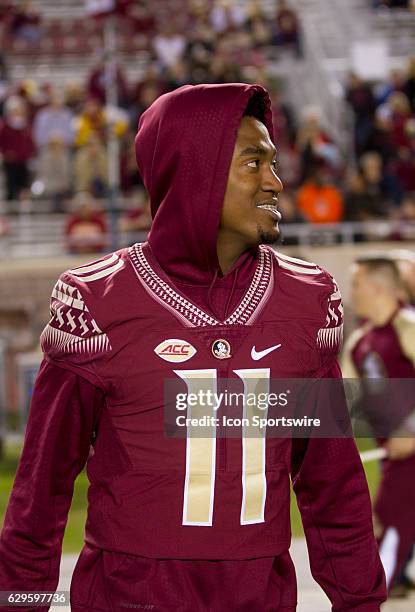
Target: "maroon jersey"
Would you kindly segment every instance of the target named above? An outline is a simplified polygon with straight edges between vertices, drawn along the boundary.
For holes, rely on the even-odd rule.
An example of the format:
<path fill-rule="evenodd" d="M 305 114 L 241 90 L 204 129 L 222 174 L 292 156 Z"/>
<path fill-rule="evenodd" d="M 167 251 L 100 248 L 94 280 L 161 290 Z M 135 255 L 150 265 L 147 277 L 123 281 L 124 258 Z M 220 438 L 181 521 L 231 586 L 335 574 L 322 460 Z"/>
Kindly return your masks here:
<path fill-rule="evenodd" d="M 62 275 L 53 292 L 52 303 L 53 317 L 42 335 L 42 347 L 49 360 L 86 378 L 106 394 L 106 409 L 102 415 L 93 456 L 88 463 L 88 475 L 91 481 L 86 541 L 100 548 L 138 555 L 166 558 L 239 559 L 280 554 L 289 547 L 289 502 L 290 444 L 284 439 L 252 440 L 216 439 L 214 431 L 209 439 L 169 439 L 164 434 L 164 380 L 180 377 L 196 392 L 206 376 L 213 391 L 217 388 L 218 378 L 257 376 L 259 381 L 266 374 L 268 378 L 322 377 L 333 367 L 341 331 L 341 309 L 338 289 L 328 275 L 313 264 L 297 263 L 284 256 L 276 256 L 268 246 L 259 248 L 256 271 L 240 303 L 225 321 L 218 320 L 175 290 L 152 256 L 149 245 L 137 245 Z M 279 344 L 278 349 L 262 356 L 260 351 Z M 224 345 L 225 355 L 218 353 L 217 344 Z M 275 289 L 277 285 L 284 286 L 284 296 Z M 249 453 L 264 453 L 263 461 Z M 301 307 L 306 299 L 308 304 L 307 313 Z M 109 454 L 111 462 L 103 461 Z"/>
<path fill-rule="evenodd" d="M 72 581 L 73 602 L 81 608 L 120 609 L 121 601 L 137 602 L 137 577 L 146 575 L 158 609 L 206 610 L 218 612 L 225 606 L 240 610 L 295 610 L 296 603 L 295 580 L 288 552 L 291 534 L 289 517 L 290 477 L 296 492 L 306 534 L 313 574 L 328 594 L 336 611 L 356 610 L 374 612 L 385 598 L 383 575 L 373 534 L 368 489 L 355 443 L 351 438 L 296 440 L 261 437 L 219 438 L 213 429 L 206 438 L 168 438 L 164 431 L 164 384 L 167 379 L 177 380 L 187 390 L 214 390 L 225 377 L 265 391 L 271 378 L 338 377 L 337 355 L 342 333 L 342 301 L 333 277 L 313 263 L 293 259 L 264 246 L 244 252 L 226 275 L 221 274 L 216 249 L 218 222 L 237 129 L 249 97 L 256 91 L 264 95 L 266 124 L 272 136 L 270 100 L 259 85 L 186 86 L 159 98 L 141 118 L 136 142 L 139 167 L 150 196 L 154 221 L 147 243 L 134 245 L 62 274 L 53 290 L 50 320 L 41 337 L 45 356 L 35 388 L 24 449 L 0 541 L 0 589 L 57 586 L 61 542 L 75 477 L 86 461 L 89 482 L 85 544 Z M 219 576 L 228 576 L 231 581 L 224 592 Z M 121 591 L 123 599 L 107 594 Z"/>
<path fill-rule="evenodd" d="M 344 373 L 352 376 L 357 373 L 362 378 L 415 378 L 415 311 L 411 308 L 403 307 L 398 309 L 391 319 L 383 326 L 374 326 L 369 323 L 364 324 L 350 336 L 346 347 L 347 353 L 344 366 Z"/>

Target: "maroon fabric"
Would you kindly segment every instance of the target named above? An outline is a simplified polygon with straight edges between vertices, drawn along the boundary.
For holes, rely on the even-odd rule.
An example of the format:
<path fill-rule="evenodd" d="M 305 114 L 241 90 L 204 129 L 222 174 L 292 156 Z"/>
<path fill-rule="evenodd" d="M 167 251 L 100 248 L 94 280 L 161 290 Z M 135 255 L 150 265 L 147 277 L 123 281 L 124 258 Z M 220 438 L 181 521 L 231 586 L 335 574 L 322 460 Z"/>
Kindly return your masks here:
<path fill-rule="evenodd" d="M 377 610 L 385 588 L 384 575 L 380 564 L 377 547 L 374 543 L 368 487 L 354 439 L 349 438 L 335 439 L 310 438 L 301 465 L 297 468 L 296 454 L 298 448 L 303 452 L 304 440 L 293 440 L 293 485 L 301 515 L 309 552 L 311 571 L 315 579 L 325 591 L 333 605 L 333 610 Z M 340 367 L 336 365 L 325 374 L 329 378 L 341 377 Z M 346 410 L 345 406 L 336 405 L 338 411 Z"/>
<path fill-rule="evenodd" d="M 35 385 L 24 445 L 7 510 L 0 540 L 0 590 L 21 590 L 38 591 L 53 590 L 57 587 L 63 535 L 72 498 L 74 480 L 83 468 L 88 457 L 94 426 L 102 406 L 102 392 L 75 374 L 44 361 L 41 366 Z M 36 611 L 48 609 L 36 607 Z M 14 608 L 1 607 L 6 611 Z"/>
<path fill-rule="evenodd" d="M 98 100 L 104 106 L 106 99 L 105 67 L 99 66 L 90 73 L 86 87 L 88 96 Z M 128 98 L 128 86 L 123 72 L 118 65 L 116 68 L 116 80 L 117 84 L 118 100 L 120 104 L 125 103 Z"/>
<path fill-rule="evenodd" d="M 396 330 L 393 325 L 393 320 L 398 313 L 398 310 L 393 316 L 385 325 L 372 327 L 362 336 L 353 348 L 351 357 L 359 375 L 365 378 L 378 377 L 394 378 L 398 379 L 403 378 L 415 378 L 415 369 L 414 365 L 403 350 Z"/>
<path fill-rule="evenodd" d="M 74 571 L 71 589 L 71 610 L 120 610 L 135 606 L 156 611 L 175 610 L 182 612 L 221 612 L 225 609 L 247 612 L 258 610 L 265 612 L 294 612 L 296 608 L 296 579 L 293 564 L 288 552 L 276 558 L 265 558 L 236 561 L 182 560 L 169 559 L 164 560 L 118 554 L 98 549 L 86 544 L 81 553 Z"/>
<path fill-rule="evenodd" d="M 13 128 L 3 121 L 0 125 L 0 151 L 6 162 L 19 163 L 19 164 L 27 162 L 34 154 L 35 150 L 30 125 L 23 129 L 17 129 Z"/>
<path fill-rule="evenodd" d="M 278 299 L 270 300 L 255 327 L 186 328 L 148 294 L 137 278 L 130 251 L 119 252 L 125 265 L 114 275 L 88 283 L 67 272 L 57 286 L 63 294 L 65 281 L 73 298 L 88 300 L 88 314 L 84 310 L 83 321 L 91 328 L 90 317 L 93 312 L 100 329 L 108 331 L 113 349 L 109 351 L 80 351 L 71 355 L 44 340 L 43 346 L 51 360 L 69 372 L 57 376 L 51 365 L 43 364 L 34 396 L 28 430 L 28 443 L 36 455 L 30 473 L 34 488 L 38 479 L 51 478 L 63 461 L 59 479 L 66 492 L 57 506 L 52 492 L 41 488 L 41 507 L 49 511 L 31 518 L 24 471 L 19 470 L 1 541 L 0 586 L 23 584 L 28 588 L 58 583 L 59 548 L 75 475 L 85 460 L 85 449 L 70 473 L 65 472 L 66 453 L 76 451 L 72 439 L 89 440 L 93 428 L 91 406 L 79 406 L 78 390 L 63 382 L 66 375 L 70 381 L 86 379 L 81 388 L 100 387 L 106 393 L 93 452 L 86 465 L 90 482 L 86 544 L 119 555 L 173 559 L 241 560 L 268 557 L 278 558 L 288 550 L 290 538 L 289 507 L 290 440 L 272 439 L 267 440 L 267 500 L 264 524 L 239 525 L 241 494 L 241 440 L 218 439 L 214 520 L 213 527 L 188 527 L 181 525 L 185 452 L 184 440 L 166 439 L 163 435 L 163 380 L 172 374 L 172 366 L 158 358 L 153 349 L 165 338 L 178 337 L 189 341 L 199 351 L 192 359 L 192 368 L 219 367 L 210 350 L 212 339 L 223 337 L 231 343 L 234 355 L 228 367 L 238 369 L 250 362 L 251 347 L 268 347 L 271 338 L 277 338 L 288 350 L 271 354 L 263 363 L 281 376 L 338 375 L 330 369 L 335 353 L 315 349 L 316 330 L 326 322 L 328 298 L 333 288 L 330 280 L 322 274 L 304 284 L 309 306 L 306 314 L 303 308 L 305 296 L 298 300 L 299 276 L 278 266 L 274 270 Z M 294 449 L 294 481 L 308 541 L 313 573 L 339 610 L 378 610 L 384 595 L 382 573 L 371 528 L 371 517 L 367 486 L 353 440 L 313 440 L 306 449 Z M 60 295 L 52 300 L 52 312 L 58 311 L 69 333 L 74 312 Z M 31 568 L 24 579 L 12 551 L 19 550 L 19 533 L 28 534 L 26 546 L 36 551 L 23 550 L 19 563 Z M 45 413 L 58 414 L 65 424 L 57 431 L 38 426 Z M 50 457 L 35 441 L 41 428 L 46 449 L 60 448 Z M 89 416 L 84 430 L 80 420 L 70 424 L 71 416 L 84 413 Z M 31 562 L 36 555 L 46 557 L 43 564 Z M 50 529 L 50 525 L 60 525 L 60 530 Z M 84 575 L 86 585 L 92 577 Z M 42 461 L 42 471 L 35 468 Z M 8 567 L 14 568 L 10 577 Z"/>
<path fill-rule="evenodd" d="M 391 560 L 391 571 L 388 582 L 389 588 L 393 587 L 404 567 L 415 544 L 415 523 L 414 519 L 415 497 L 415 489 L 413 485 L 415 478 L 415 455 L 404 460 L 394 461 L 386 460 L 382 462 L 381 471 L 381 479 L 374 506 L 374 510 L 379 522 L 383 527 L 383 531 L 379 539 L 379 544 L 381 548 L 384 540 L 391 528 L 396 530 L 398 537 L 398 546 L 390 550 Z"/>
<path fill-rule="evenodd" d="M 315 378 L 338 375 L 336 364 L 341 328 L 341 307 L 338 289 L 330 275 L 313 264 L 288 262 L 265 246 L 243 254 L 229 274 L 218 278 L 216 242 L 220 208 L 239 121 L 248 98 L 259 86 L 233 84 L 224 86 L 187 86 L 159 100 L 143 115 L 137 139 L 137 158 L 156 213 L 149 244 L 133 246 L 61 275 L 51 295 L 51 318 L 40 339 L 45 357 L 34 394 L 23 457 L 30 457 L 31 467 L 22 459 L 1 538 L 0 590 L 57 585 L 61 541 L 75 475 L 85 462 L 96 416 L 98 420 L 96 440 L 87 462 L 89 485 L 85 544 L 71 590 L 79 609 L 111 609 L 101 596 L 147 599 L 150 588 L 137 581 L 139 571 L 149 571 L 157 604 L 166 610 L 165 597 L 177 603 L 184 588 L 192 599 L 173 607 L 184 610 L 235 609 L 233 601 L 245 609 L 293 610 L 295 603 L 294 579 L 288 553 L 291 535 L 289 512 L 291 470 L 305 527 L 313 573 L 328 594 L 336 612 L 377 611 L 385 596 L 383 576 L 372 531 L 370 501 L 358 453 L 353 440 L 318 440 L 293 448 L 289 438 L 267 438 L 265 448 L 265 495 L 263 519 L 245 524 L 241 520 L 242 498 L 242 439 L 216 438 L 214 495 L 207 524 L 186 524 L 183 518 L 185 503 L 186 439 L 167 437 L 164 431 L 164 383 L 170 378 L 183 385 L 179 375 L 184 369 L 214 371 L 220 384 L 227 376 L 242 383 L 236 372 L 250 367 L 268 368 L 273 378 Z M 195 349 L 186 363 L 169 362 L 161 357 L 158 348 L 171 338 Z M 229 344 L 231 357 L 220 361 L 213 349 L 219 338 Z M 255 362 L 253 348 L 259 351 L 279 342 L 282 346 Z M 235 589 L 224 587 L 222 575 L 228 575 Z M 104 589 L 94 589 L 94 578 Z M 344 401 L 334 409 L 344 411 Z M 33 512 L 33 495 L 38 503 Z"/>

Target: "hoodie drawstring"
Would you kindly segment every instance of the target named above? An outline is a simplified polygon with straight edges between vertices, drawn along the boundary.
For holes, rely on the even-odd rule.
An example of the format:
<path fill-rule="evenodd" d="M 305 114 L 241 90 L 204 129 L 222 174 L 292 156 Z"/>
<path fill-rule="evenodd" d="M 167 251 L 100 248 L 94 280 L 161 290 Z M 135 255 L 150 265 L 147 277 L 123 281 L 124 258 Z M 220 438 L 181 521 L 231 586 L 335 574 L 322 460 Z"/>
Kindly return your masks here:
<path fill-rule="evenodd" d="M 219 318 L 212 304 L 212 300 L 211 299 L 212 295 L 212 291 L 218 277 L 219 271 L 220 270 L 216 269 L 208 290 L 207 299 L 208 306 L 210 310 L 216 318 L 220 320 L 221 316 Z M 238 269 L 235 269 L 233 273 L 233 280 L 231 289 L 227 300 L 223 317 L 223 320 L 226 320 L 233 295 L 236 287 L 238 275 Z"/>
<path fill-rule="evenodd" d="M 216 269 L 212 280 L 209 287 L 207 297 L 207 303 L 209 308 L 213 314 L 217 317 L 217 316 L 211 302 L 211 293 L 218 276 L 218 269 Z"/>
<path fill-rule="evenodd" d="M 226 304 L 224 316 L 225 321 L 228 315 L 228 310 L 235 290 L 237 282 L 238 275 L 238 271 L 237 267 L 234 271 L 234 277 L 231 290 L 227 301 Z"/>

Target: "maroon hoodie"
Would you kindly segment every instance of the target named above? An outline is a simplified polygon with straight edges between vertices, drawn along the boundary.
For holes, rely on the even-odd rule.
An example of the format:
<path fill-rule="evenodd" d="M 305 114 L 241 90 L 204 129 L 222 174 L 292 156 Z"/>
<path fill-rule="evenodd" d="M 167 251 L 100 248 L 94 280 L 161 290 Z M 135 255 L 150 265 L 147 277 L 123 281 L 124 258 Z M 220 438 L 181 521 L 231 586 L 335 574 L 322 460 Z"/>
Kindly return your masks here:
<path fill-rule="evenodd" d="M 264 91 L 260 85 L 239 84 L 184 86 L 166 95 L 160 96 L 141 117 L 136 138 L 136 154 L 138 166 L 149 194 L 154 220 L 148 241 L 152 254 L 178 288 L 221 318 L 237 304 L 253 275 L 257 261 L 257 251 L 245 252 L 224 277 L 221 272 L 216 249 L 216 244 L 221 208 L 240 119 L 253 92 Z M 273 133 L 271 105 L 267 94 L 266 99 L 266 125 L 272 139 Z M 213 282 L 215 291 L 210 290 Z"/>
<path fill-rule="evenodd" d="M 154 221 L 148 243 L 137 244 L 62 274 L 51 295 L 51 318 L 41 337 L 45 357 L 35 386 L 23 452 L 0 539 L 0 590 L 21 589 L 30 590 L 55 589 L 58 579 L 61 544 L 76 475 L 87 461 L 89 484 L 85 542 L 71 585 L 72 610 L 120 610 L 126 602 L 149 603 L 159 610 L 180 609 L 186 612 L 276 610 L 292 612 L 296 609 L 296 583 L 288 551 L 291 537 L 289 507 L 291 475 L 304 525 L 313 575 L 331 599 L 334 612 L 376 612 L 385 597 L 384 576 L 372 530 L 370 503 L 366 480 L 353 438 L 297 440 L 264 436 L 219 437 L 214 422 L 203 438 L 168 437 L 171 415 L 176 416 L 173 395 L 164 395 L 169 380 L 180 392 L 221 389 L 226 378 L 239 388 L 268 389 L 274 379 L 338 377 L 337 358 L 342 333 L 342 309 L 339 291 L 331 276 L 315 264 L 293 259 L 264 246 L 243 253 L 230 272 L 222 276 L 216 252 L 219 217 L 238 126 L 250 96 L 259 90 L 270 108 L 268 94 L 258 85 L 233 84 L 186 86 L 160 98 L 141 116 L 136 143 L 138 164 L 151 199 Z M 342 398 L 333 400 L 333 413 L 343 412 Z M 273 134 L 269 109 L 265 121 Z M 311 395 L 309 400 L 318 407 L 319 397 Z"/>

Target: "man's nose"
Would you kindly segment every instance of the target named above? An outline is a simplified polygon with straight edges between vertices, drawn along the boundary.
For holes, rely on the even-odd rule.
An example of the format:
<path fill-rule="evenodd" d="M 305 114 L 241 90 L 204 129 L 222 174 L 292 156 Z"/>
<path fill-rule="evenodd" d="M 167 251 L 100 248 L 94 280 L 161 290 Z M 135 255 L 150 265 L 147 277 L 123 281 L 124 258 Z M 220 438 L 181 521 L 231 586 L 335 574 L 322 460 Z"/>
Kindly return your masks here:
<path fill-rule="evenodd" d="M 262 187 L 263 191 L 272 191 L 278 194 L 283 191 L 284 188 L 281 180 L 278 175 L 276 175 L 274 170 L 270 167 L 265 170 L 263 176 Z"/>

